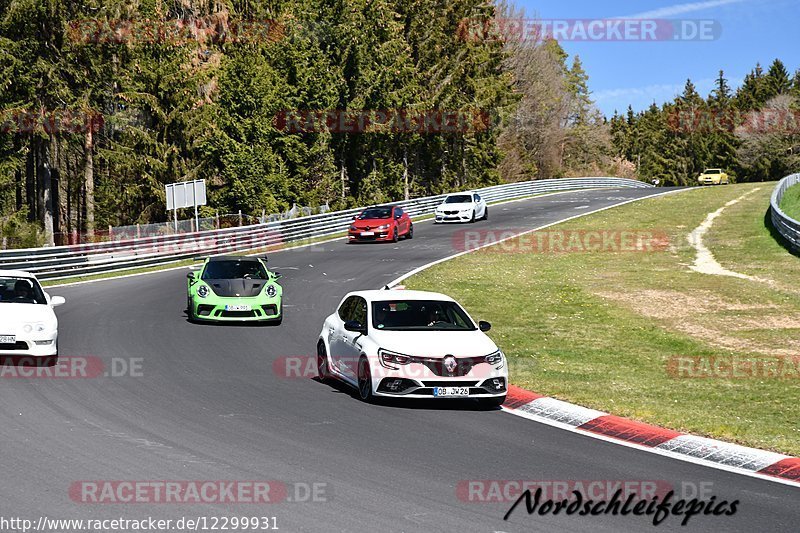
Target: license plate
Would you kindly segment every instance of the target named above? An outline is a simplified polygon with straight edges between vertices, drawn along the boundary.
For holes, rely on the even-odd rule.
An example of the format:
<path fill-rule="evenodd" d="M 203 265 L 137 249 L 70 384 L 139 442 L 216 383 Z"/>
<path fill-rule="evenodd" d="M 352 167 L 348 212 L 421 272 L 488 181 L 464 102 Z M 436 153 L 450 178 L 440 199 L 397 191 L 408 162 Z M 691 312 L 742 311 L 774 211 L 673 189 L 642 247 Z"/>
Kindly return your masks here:
<path fill-rule="evenodd" d="M 12 344 L 16 343 L 16 339 L 15 335 L 0 335 L 0 344 Z"/>
<path fill-rule="evenodd" d="M 251 311 L 251 306 L 249 305 L 226 305 L 225 309 L 227 310 L 225 311 Z"/>
<path fill-rule="evenodd" d="M 369 232 L 361 232 L 361 236 L 374 236 L 375 234 L 375 232 L 371 232 L 371 231 Z"/>
<path fill-rule="evenodd" d="M 433 392 L 434 397 L 465 397 L 469 396 L 469 387 L 434 387 Z"/>

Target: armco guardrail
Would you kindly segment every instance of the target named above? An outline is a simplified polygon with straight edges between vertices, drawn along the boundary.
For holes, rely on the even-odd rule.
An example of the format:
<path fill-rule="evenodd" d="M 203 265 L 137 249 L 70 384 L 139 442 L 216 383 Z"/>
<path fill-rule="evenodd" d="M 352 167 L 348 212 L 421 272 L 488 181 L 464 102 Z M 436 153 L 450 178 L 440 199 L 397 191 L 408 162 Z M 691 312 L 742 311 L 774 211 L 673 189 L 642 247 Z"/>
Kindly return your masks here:
<path fill-rule="evenodd" d="M 770 216 L 774 227 L 787 242 L 794 251 L 800 253 L 800 222 L 789 217 L 781 210 L 780 205 L 783 197 L 787 189 L 792 186 L 800 183 L 800 172 L 786 177 L 779 182 L 771 197 Z"/>
<path fill-rule="evenodd" d="M 288 220 L 226 229 L 80 245 L 0 251 L 0 270 L 20 269 L 32 272 L 42 279 L 61 279 L 69 277 L 95 274 L 170 263 L 204 256 L 276 247 L 293 242 L 329 236 L 345 232 L 350 221 L 361 209 L 350 209 Z M 623 187 L 647 188 L 652 186 L 643 182 L 620 178 L 599 177 L 544 180 L 498 185 L 476 190 L 490 203 L 549 192 L 574 189 Z M 403 207 L 413 218 L 429 214 L 441 202 L 445 194 L 395 203 Z"/>

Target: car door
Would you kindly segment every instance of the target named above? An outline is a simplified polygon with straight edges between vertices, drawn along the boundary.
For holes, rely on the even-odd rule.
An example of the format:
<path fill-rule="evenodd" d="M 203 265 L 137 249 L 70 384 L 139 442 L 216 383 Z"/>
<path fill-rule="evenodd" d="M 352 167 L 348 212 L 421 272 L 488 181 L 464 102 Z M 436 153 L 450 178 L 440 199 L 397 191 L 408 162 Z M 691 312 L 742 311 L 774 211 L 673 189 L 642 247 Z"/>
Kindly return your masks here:
<path fill-rule="evenodd" d="M 402 208 L 398 207 L 394 207 L 394 215 L 396 222 L 398 231 L 398 235 L 403 235 L 408 232 L 409 224 L 409 218 L 405 214 Z"/>
<path fill-rule="evenodd" d="M 473 200 L 475 204 L 476 218 L 482 218 L 485 213 L 486 205 L 482 198 L 476 192 L 473 196 Z"/>
<path fill-rule="evenodd" d="M 329 338 L 330 353 L 330 357 L 332 368 L 338 373 L 342 374 L 346 373 L 342 369 L 344 359 L 347 352 L 345 343 L 346 339 L 345 333 L 349 333 L 344 329 L 344 323 L 352 319 L 352 311 L 355 304 L 355 296 L 351 296 L 344 300 L 337 311 Z"/>
<path fill-rule="evenodd" d="M 357 379 L 358 363 L 361 353 L 362 348 L 361 344 L 364 335 L 359 332 L 354 332 L 348 331 L 343 329 L 343 342 L 342 351 L 343 355 L 341 360 L 340 369 L 341 373 L 347 378 L 355 382 Z M 367 327 L 367 301 L 362 297 L 358 296 L 354 296 L 352 305 L 348 310 L 350 319 L 359 323 L 363 326 Z"/>

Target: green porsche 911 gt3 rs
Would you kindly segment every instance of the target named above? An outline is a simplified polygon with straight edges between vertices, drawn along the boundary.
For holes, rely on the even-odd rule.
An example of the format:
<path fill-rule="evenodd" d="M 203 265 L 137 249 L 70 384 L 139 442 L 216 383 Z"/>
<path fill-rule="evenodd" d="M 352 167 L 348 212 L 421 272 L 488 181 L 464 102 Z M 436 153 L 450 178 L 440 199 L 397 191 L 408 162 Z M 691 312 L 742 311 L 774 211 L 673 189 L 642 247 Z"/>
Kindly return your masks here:
<path fill-rule="evenodd" d="M 201 270 L 188 273 L 188 317 L 190 321 L 234 322 L 255 321 L 280 324 L 283 316 L 282 307 L 282 288 L 277 282 L 281 275 L 268 270 L 266 266 L 266 258 L 235 256 L 218 256 L 206 259 Z"/>

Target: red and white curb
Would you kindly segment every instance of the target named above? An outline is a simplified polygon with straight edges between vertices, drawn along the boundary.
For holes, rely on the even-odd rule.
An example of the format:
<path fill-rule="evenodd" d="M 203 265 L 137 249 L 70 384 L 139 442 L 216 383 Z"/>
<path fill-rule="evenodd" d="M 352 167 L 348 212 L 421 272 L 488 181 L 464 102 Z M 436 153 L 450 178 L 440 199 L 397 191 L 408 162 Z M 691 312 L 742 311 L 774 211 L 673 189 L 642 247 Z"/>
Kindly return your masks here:
<path fill-rule="evenodd" d="M 595 437 L 649 450 L 678 459 L 793 485 L 800 486 L 800 459 L 776 453 L 686 434 L 623 418 L 537 394 L 511 385 L 503 408 L 509 413 Z"/>

